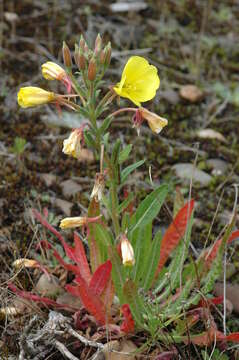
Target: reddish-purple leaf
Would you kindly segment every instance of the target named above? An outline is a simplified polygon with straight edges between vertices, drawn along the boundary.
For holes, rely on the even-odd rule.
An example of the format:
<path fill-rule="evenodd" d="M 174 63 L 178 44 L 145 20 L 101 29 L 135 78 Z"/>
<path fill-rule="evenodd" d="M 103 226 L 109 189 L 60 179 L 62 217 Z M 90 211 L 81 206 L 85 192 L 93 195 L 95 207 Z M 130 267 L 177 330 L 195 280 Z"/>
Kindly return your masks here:
<path fill-rule="evenodd" d="M 187 228 L 188 220 L 189 222 L 194 206 L 194 200 L 187 203 L 181 208 L 165 233 L 162 240 L 161 244 L 160 253 L 160 258 L 157 273 L 161 270 L 164 265 L 169 257 L 171 253 L 178 245 L 180 240 L 184 235 Z"/>
<path fill-rule="evenodd" d="M 90 281 L 92 276 L 90 270 L 90 268 L 88 262 L 82 242 L 76 232 L 74 234 L 74 240 L 75 244 L 74 253 L 76 261 L 76 263 L 78 263 L 81 268 L 81 272 L 83 277 L 88 284 L 89 284 Z"/>
<path fill-rule="evenodd" d="M 78 309 L 66 304 L 59 304 L 53 300 L 49 298 L 45 297 L 42 297 L 27 291 L 21 290 L 19 289 L 11 283 L 8 284 L 9 289 L 15 293 L 18 296 L 27 300 L 30 300 L 36 302 L 42 303 L 46 305 L 52 306 L 56 308 L 67 309 L 65 310 L 75 311 Z"/>
<path fill-rule="evenodd" d="M 127 304 L 123 304 L 121 308 L 122 314 L 123 312 L 124 319 L 120 327 L 120 330 L 126 333 L 129 333 L 134 331 L 134 322 L 129 305 Z"/>
<path fill-rule="evenodd" d="M 90 282 L 89 288 L 96 294 L 94 295 L 100 296 L 103 292 L 105 289 L 111 275 L 112 265 L 110 260 L 107 260 L 107 261 L 98 267 L 94 273 Z"/>
<path fill-rule="evenodd" d="M 206 262 L 209 266 L 216 257 L 222 241 L 222 239 L 218 239 L 220 240 L 217 240 L 209 251 L 205 252 L 204 256 L 203 256 L 206 261 Z M 229 244 L 237 238 L 239 237 L 239 230 L 235 230 L 228 239 L 227 242 L 227 244 Z"/>
<path fill-rule="evenodd" d="M 53 252 L 53 254 L 62 266 L 68 271 L 72 271 L 74 274 L 78 276 L 82 276 L 81 271 L 79 267 L 79 266 L 74 265 L 66 263 L 55 249 Z"/>
<path fill-rule="evenodd" d="M 77 286 L 66 285 L 65 289 L 73 295 L 80 298 L 81 301 L 84 306 L 95 318 L 101 325 L 105 325 L 107 317 L 106 310 L 102 302 L 94 293 L 89 287 L 84 279 L 80 276 L 79 275 L 76 279 L 76 280 L 79 285 Z"/>

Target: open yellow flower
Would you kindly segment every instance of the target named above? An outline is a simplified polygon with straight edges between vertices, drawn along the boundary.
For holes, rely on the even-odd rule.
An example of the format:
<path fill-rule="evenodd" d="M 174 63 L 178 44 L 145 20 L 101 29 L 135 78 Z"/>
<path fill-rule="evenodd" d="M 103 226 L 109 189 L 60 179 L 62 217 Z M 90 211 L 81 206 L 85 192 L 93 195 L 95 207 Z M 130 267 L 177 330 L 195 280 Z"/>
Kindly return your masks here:
<path fill-rule="evenodd" d="M 53 102 L 56 98 L 54 93 L 53 92 L 49 92 L 45 90 L 38 87 L 34 87 L 28 86 L 30 87 L 24 87 L 19 90 L 18 95 L 18 103 L 22 108 L 33 107 L 39 105 L 45 104 L 51 102 Z"/>
<path fill-rule="evenodd" d="M 45 63 L 41 66 L 42 68 L 42 74 L 45 79 L 50 80 L 61 80 L 65 77 L 67 76 L 65 71 L 62 67 L 55 63 L 50 61 Z"/>
<path fill-rule="evenodd" d="M 114 91 L 120 96 L 130 99 L 132 102 L 138 106 L 140 106 L 142 102 L 148 101 L 154 98 L 158 89 L 160 84 L 160 80 L 155 66 L 149 64 L 147 60 L 142 57 L 138 56 L 132 56 L 128 61 L 125 66 L 122 74 L 121 81 L 114 87 Z"/>
<path fill-rule="evenodd" d="M 164 118 L 163 118 L 156 114 L 142 107 L 139 110 L 141 115 L 143 119 L 147 120 L 149 126 L 153 132 L 159 134 L 164 127 L 167 126 L 168 122 L 168 120 Z"/>

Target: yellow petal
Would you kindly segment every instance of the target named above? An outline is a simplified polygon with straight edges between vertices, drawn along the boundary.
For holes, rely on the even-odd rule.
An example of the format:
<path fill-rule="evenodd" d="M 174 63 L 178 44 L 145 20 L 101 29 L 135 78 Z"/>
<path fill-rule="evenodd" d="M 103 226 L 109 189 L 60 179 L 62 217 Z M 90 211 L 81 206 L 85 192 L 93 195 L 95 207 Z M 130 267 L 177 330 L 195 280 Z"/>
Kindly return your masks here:
<path fill-rule="evenodd" d="M 38 87 L 34 87 L 28 86 L 30 87 L 24 87 L 19 90 L 18 95 L 18 103 L 22 108 L 33 107 L 39 105 L 45 104 L 51 102 L 55 100 L 55 95 L 53 92 L 49 92 L 42 89 Z"/>
<path fill-rule="evenodd" d="M 62 220 L 61 221 L 60 226 L 62 229 L 73 228 L 79 227 L 83 226 L 86 222 L 87 218 L 83 217 L 68 217 L 70 218 L 66 218 Z"/>
<path fill-rule="evenodd" d="M 160 84 L 160 80 L 157 73 L 157 68 L 154 66 L 149 64 L 147 60 L 141 57 L 137 56 L 132 56 L 128 61 L 125 66 L 122 75 L 121 81 L 114 88 L 115 92 L 122 97 L 128 98 L 138 106 L 140 106 L 140 103 L 150 100 L 155 96 Z"/>
<path fill-rule="evenodd" d="M 57 64 L 53 62 L 46 62 L 41 66 L 42 68 L 42 73 L 44 78 L 48 80 L 61 80 L 66 74 L 65 70 L 60 66 Z"/>

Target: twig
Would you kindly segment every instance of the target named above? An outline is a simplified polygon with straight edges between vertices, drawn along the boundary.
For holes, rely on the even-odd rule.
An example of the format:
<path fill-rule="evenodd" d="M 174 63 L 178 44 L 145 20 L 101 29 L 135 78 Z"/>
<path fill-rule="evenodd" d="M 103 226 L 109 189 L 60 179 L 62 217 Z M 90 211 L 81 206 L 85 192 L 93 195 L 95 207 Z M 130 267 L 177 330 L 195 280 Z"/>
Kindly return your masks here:
<path fill-rule="evenodd" d="M 59 352 L 67 358 L 71 360 L 80 360 L 72 354 L 66 347 L 64 344 L 57 340 L 55 340 L 54 343 L 55 346 Z"/>
<path fill-rule="evenodd" d="M 102 350 L 104 347 L 104 345 L 100 343 L 93 341 L 87 339 L 81 335 L 73 329 L 72 330 L 71 326 L 67 325 L 66 328 L 67 332 L 82 342 L 84 345 L 96 348 Z"/>

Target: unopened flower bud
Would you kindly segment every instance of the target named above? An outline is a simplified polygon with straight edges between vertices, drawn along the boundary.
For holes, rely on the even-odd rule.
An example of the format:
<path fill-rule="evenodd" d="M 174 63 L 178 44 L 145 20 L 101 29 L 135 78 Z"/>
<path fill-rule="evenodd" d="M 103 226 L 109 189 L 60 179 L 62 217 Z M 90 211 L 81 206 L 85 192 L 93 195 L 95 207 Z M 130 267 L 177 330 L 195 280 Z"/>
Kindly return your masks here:
<path fill-rule="evenodd" d="M 55 63 L 50 61 L 45 63 L 41 65 L 42 70 L 42 74 L 45 79 L 50 80 L 60 80 L 60 81 L 65 77 L 67 76 L 65 71 L 62 67 Z"/>
<path fill-rule="evenodd" d="M 122 261 L 124 266 L 132 266 L 135 264 L 134 251 L 132 246 L 125 234 L 124 233 L 121 237 L 120 243 L 121 247 L 121 251 Z"/>
<path fill-rule="evenodd" d="M 63 57 L 64 63 L 67 68 L 71 68 L 72 66 L 72 62 L 70 49 L 69 48 L 65 42 L 63 42 L 63 47 L 62 51 L 63 53 Z"/>
<path fill-rule="evenodd" d="M 71 217 L 61 220 L 60 227 L 63 229 L 80 227 L 84 227 L 91 223 L 94 223 L 99 221 L 101 217 L 101 214 L 100 216 L 94 217 Z"/>
<path fill-rule="evenodd" d="M 79 69 L 79 47 L 76 43 L 75 45 L 74 58 L 75 63 Z"/>
<path fill-rule="evenodd" d="M 83 52 L 80 48 L 79 59 L 79 68 L 80 70 L 84 70 L 86 66 L 86 60 Z"/>
<path fill-rule="evenodd" d="M 74 129 L 71 133 L 69 137 L 70 138 L 65 139 L 63 143 L 63 150 L 62 150 L 65 154 L 70 155 L 76 158 L 80 158 L 82 146 L 82 142 L 84 141 L 84 136 L 82 127 L 78 129 Z"/>
<path fill-rule="evenodd" d="M 107 46 L 106 47 L 106 56 L 105 63 L 108 67 L 109 66 L 111 59 L 111 42 L 108 42 Z"/>
<path fill-rule="evenodd" d="M 79 45 L 81 50 L 84 51 L 84 50 L 86 43 L 84 39 L 83 35 L 81 35 Z"/>
<path fill-rule="evenodd" d="M 102 51 L 101 49 L 99 60 L 101 65 L 104 65 L 105 64 L 106 56 L 106 51 L 104 48 Z"/>
<path fill-rule="evenodd" d="M 22 267 L 29 268 L 33 268 L 38 267 L 38 262 L 36 260 L 24 258 L 20 258 L 20 259 L 15 260 L 12 265 L 14 268 L 18 269 Z"/>
<path fill-rule="evenodd" d="M 52 92 L 47 91 L 38 87 L 34 87 L 28 86 L 30 87 L 24 87 L 19 90 L 18 95 L 18 103 L 22 108 L 33 107 L 38 105 L 42 105 L 47 103 L 54 102 L 56 99 L 56 95 Z"/>
<path fill-rule="evenodd" d="M 94 81 L 96 76 L 96 62 L 94 57 L 92 57 L 89 63 L 88 70 L 88 78 L 90 81 Z"/>
<path fill-rule="evenodd" d="M 95 183 L 91 194 L 91 198 L 93 198 L 98 202 L 102 200 L 103 193 L 105 185 L 105 178 L 104 174 L 100 173 L 96 173 L 95 179 Z"/>
<path fill-rule="evenodd" d="M 102 40 L 100 34 L 98 34 L 95 41 L 95 45 L 94 52 L 95 56 L 97 56 L 101 50 L 102 44 Z"/>

